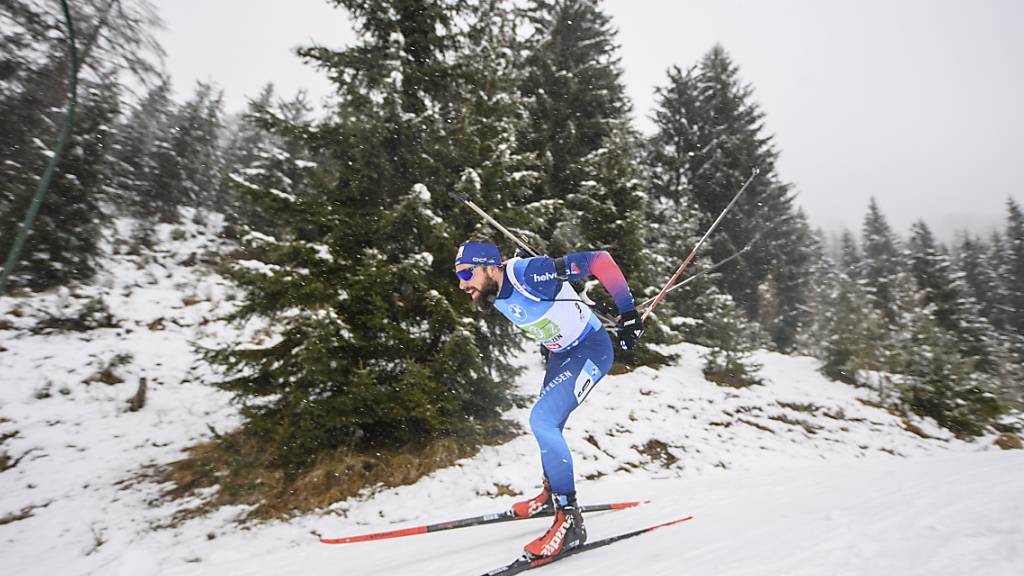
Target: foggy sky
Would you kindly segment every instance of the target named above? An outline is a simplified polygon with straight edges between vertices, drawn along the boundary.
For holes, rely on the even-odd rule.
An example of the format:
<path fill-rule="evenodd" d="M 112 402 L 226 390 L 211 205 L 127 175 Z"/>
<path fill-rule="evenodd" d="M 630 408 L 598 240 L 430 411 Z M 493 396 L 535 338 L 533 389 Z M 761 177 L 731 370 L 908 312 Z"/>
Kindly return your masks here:
<path fill-rule="evenodd" d="M 754 87 L 754 97 L 766 114 L 765 127 L 781 154 L 777 167 L 780 178 L 793 184 L 812 224 L 833 232 L 845 226 L 858 232 L 870 197 L 874 195 L 896 231 L 903 235 L 915 220 L 924 219 L 942 238 L 950 238 L 954 229 L 965 228 L 983 234 L 1004 223 L 1006 198 L 1024 199 L 1017 173 L 1024 155 L 1024 117 L 1019 108 L 1024 99 L 1024 2 L 1009 0 L 606 0 L 604 6 L 618 28 L 624 79 L 639 129 L 650 133 L 654 86 L 665 85 L 668 66 L 691 67 L 716 43 L 722 44 L 740 68 L 741 78 Z M 325 77 L 293 56 L 292 48 L 316 42 L 336 48 L 351 43 L 354 38 L 345 13 L 320 0 L 156 0 L 168 28 L 160 36 L 168 55 L 166 64 L 181 98 L 196 80 L 213 80 L 224 88 L 227 108 L 235 112 L 269 80 L 286 96 L 304 87 L 317 99 L 331 91 Z"/>

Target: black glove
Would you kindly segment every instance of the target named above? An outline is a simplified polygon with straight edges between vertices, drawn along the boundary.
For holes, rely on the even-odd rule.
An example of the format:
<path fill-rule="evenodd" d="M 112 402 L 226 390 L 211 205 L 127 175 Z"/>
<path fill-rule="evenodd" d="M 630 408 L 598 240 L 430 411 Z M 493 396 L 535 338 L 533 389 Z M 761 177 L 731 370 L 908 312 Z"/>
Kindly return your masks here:
<path fill-rule="evenodd" d="M 619 346 L 624 350 L 631 350 L 644 332 L 644 327 L 641 319 L 636 310 L 621 314 L 617 327 L 617 334 Z"/>

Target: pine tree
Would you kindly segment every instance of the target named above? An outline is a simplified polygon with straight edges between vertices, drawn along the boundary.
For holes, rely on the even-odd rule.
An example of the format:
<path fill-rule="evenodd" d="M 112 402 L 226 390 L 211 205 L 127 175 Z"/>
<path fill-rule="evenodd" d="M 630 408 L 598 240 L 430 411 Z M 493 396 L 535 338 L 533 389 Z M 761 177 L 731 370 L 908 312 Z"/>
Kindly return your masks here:
<path fill-rule="evenodd" d="M 752 101 L 752 89 L 740 82 L 738 69 L 720 46 L 715 46 L 694 69 L 684 72 L 676 67 L 669 71 L 669 85 L 658 90 L 660 102 L 655 118 L 660 130 L 651 141 L 648 159 L 656 176 L 655 195 L 687 195 L 698 212 L 700 229 L 708 228 L 757 166 L 761 171 L 739 204 L 719 228 L 718 237 L 708 253 L 716 260 L 724 259 L 758 238 L 757 246 L 720 276 L 721 286 L 751 318 L 763 318 L 771 324 L 771 339 L 780 350 L 789 351 L 795 347 L 798 329 L 806 321 L 807 272 L 811 262 L 808 244 L 812 235 L 803 217 L 793 208 L 788 186 L 779 181 L 773 164 L 777 155 L 771 144 L 771 138 L 763 135 L 763 114 Z M 773 284 L 770 299 L 759 298 L 759 286 Z M 770 309 L 759 310 L 760 302 L 771 302 Z"/>
<path fill-rule="evenodd" d="M 1005 235 L 1005 244 L 1003 266 L 1004 283 L 1007 289 L 1005 303 L 1007 316 L 1006 325 L 1009 332 L 1018 339 L 1017 347 L 1020 355 L 1024 359 L 1024 213 L 1018 203 L 1012 198 L 1007 201 L 1007 225 Z"/>
<path fill-rule="evenodd" d="M 168 147 L 158 146 L 155 151 L 157 163 L 157 175 L 154 184 L 155 206 L 162 221 L 173 222 L 178 220 L 178 208 L 182 206 L 204 206 L 214 208 L 223 208 L 220 201 L 224 170 L 220 141 L 222 126 L 222 94 L 210 84 L 198 82 L 192 96 L 173 113 L 169 126 Z"/>
<path fill-rule="evenodd" d="M 862 244 L 863 254 L 862 279 L 870 297 L 870 304 L 882 314 L 889 324 L 896 322 L 892 292 L 893 279 L 899 270 L 899 240 L 891 229 L 874 198 L 872 198 L 869 205 L 862 229 Z"/>
<path fill-rule="evenodd" d="M 126 0 L 85 0 L 72 4 L 78 51 L 78 108 L 68 147 L 62 156 L 11 283 L 41 289 L 89 278 L 98 253 L 104 216 L 99 207 L 111 192 L 111 150 L 115 147 L 111 132 L 119 114 L 121 77 L 129 74 L 144 82 L 154 73 L 153 56 L 160 51 L 150 32 L 157 20 L 147 2 Z M 65 121 L 64 110 L 67 103 L 69 54 L 60 4 L 17 1 L 0 3 L 0 88 L 0 199 L 0 253 L 7 254 L 31 203 Z"/>
<path fill-rule="evenodd" d="M 962 233 L 955 251 L 955 267 L 965 282 L 969 295 L 978 303 L 979 311 L 988 322 L 998 329 L 999 324 L 1002 320 L 1002 315 L 997 313 L 998 306 L 997 299 L 998 288 L 1000 281 L 997 270 L 991 260 L 991 247 L 985 244 L 982 240 L 967 233 Z"/>
<path fill-rule="evenodd" d="M 670 202 L 676 206 L 692 201 L 687 189 L 694 175 L 690 173 L 691 157 L 696 149 L 700 127 L 691 121 L 698 113 L 697 91 L 692 70 L 686 73 L 674 65 L 668 71 L 668 85 L 655 88 L 657 104 L 652 117 L 657 130 L 648 142 L 647 164 L 650 168 L 651 180 L 650 186 L 652 198 Z"/>
<path fill-rule="evenodd" d="M 773 247 L 780 252 L 775 265 L 770 268 L 761 286 L 771 286 L 774 291 L 772 303 L 759 302 L 758 309 L 762 319 L 761 324 L 776 348 L 783 353 L 790 353 L 795 350 L 801 330 L 810 323 L 808 300 L 812 287 L 813 269 L 818 249 L 816 240 L 802 210 L 797 209 L 781 222 L 775 221 L 780 228 L 780 236 Z"/>
<path fill-rule="evenodd" d="M 481 28 L 491 25 L 468 7 L 409 0 L 341 1 L 353 16 L 361 40 L 340 53 L 321 47 L 302 50 L 303 55 L 325 69 L 337 83 L 337 109 L 326 119 L 306 126 L 280 121 L 272 131 L 280 138 L 300 138 L 316 165 L 305 194 L 288 197 L 264 190 L 266 203 L 276 202 L 277 234 L 248 234 L 259 261 L 238 277 L 247 294 L 239 316 L 273 318 L 281 339 L 265 348 L 225 348 L 210 355 L 234 370 L 234 377 L 220 384 L 243 400 L 247 429 L 268 437 L 268 463 L 294 471 L 310 464 L 318 452 L 342 446 L 400 446 L 452 434 L 475 435 L 509 403 L 509 379 L 516 373 L 503 356 L 515 344 L 508 326 L 492 317 L 479 318 L 451 275 L 455 247 L 475 225 L 443 191 L 484 180 L 497 186 L 479 193 L 517 193 L 515 176 L 504 171 L 519 164 L 511 152 L 501 160 L 483 157 L 502 144 L 485 140 L 516 122 L 506 110 L 490 124 L 486 112 L 503 93 L 488 93 L 489 86 L 471 84 L 475 78 L 495 78 L 495 71 L 474 67 L 467 54 L 482 54 L 469 40 L 488 35 Z"/>
<path fill-rule="evenodd" d="M 5 145 L 0 160 L 0 252 L 5 259 L 13 245 L 47 164 L 57 137 L 56 122 L 63 122 L 63 116 L 45 114 L 43 110 L 62 110 L 66 95 L 63 90 L 64 84 L 57 79 L 66 72 L 57 64 L 50 69 L 44 69 L 29 77 L 24 91 L 12 96 L 7 108 L 0 113 Z M 69 207 L 67 202 L 58 197 L 40 209 L 39 226 L 27 239 L 21 262 L 10 280 L 12 286 L 27 285 L 36 289 L 46 288 L 54 285 L 54 278 L 59 272 L 47 266 L 48 254 L 38 247 L 39 230 L 52 230 L 53 226 L 48 226 L 50 206 Z M 65 178 L 65 174 L 55 174 L 53 179 L 59 181 Z"/>
<path fill-rule="evenodd" d="M 794 344 L 796 353 L 818 357 L 823 355 L 823 343 L 827 337 L 824 322 L 830 310 L 829 299 L 832 288 L 838 280 L 838 271 L 834 259 L 827 254 L 825 231 L 819 228 L 813 232 L 808 242 L 809 264 L 807 268 L 808 288 L 806 292 L 806 305 L 805 323 L 797 333 L 797 339 Z"/>
<path fill-rule="evenodd" d="M 672 273 L 689 253 L 700 237 L 696 214 L 687 196 L 670 194 L 663 188 L 660 192 L 657 171 L 663 167 L 648 158 L 650 192 L 645 213 L 646 231 L 646 261 L 650 270 L 659 272 L 664 276 Z M 676 289 L 664 298 L 650 318 L 646 329 L 660 340 L 677 341 L 684 340 L 708 346 L 720 345 L 708 324 L 716 314 L 721 314 L 726 307 L 730 315 L 736 313 L 730 298 L 723 298 L 711 278 L 706 274 Z M 688 268 L 690 275 L 697 274 L 711 265 L 709 258 L 699 254 Z M 657 277 L 660 282 L 648 285 L 644 293 L 634 293 L 637 298 L 644 296 L 651 298 L 657 295 L 666 279 Z M 724 339 L 737 339 L 739 335 L 725 334 Z"/>
<path fill-rule="evenodd" d="M 276 220 L 273 207 L 260 205 L 268 192 L 279 197 L 302 197 L 308 195 L 308 180 L 315 165 L 309 155 L 302 137 L 297 135 L 310 124 L 311 108 L 304 92 L 299 92 L 291 101 L 278 101 L 275 96 L 273 86 L 268 84 L 255 99 L 250 102 L 247 112 L 239 119 L 226 147 L 225 162 L 229 183 L 222 191 L 219 205 L 230 221 L 264 230 L 276 231 Z"/>
<path fill-rule="evenodd" d="M 840 270 L 852 279 L 858 279 L 861 273 L 863 262 L 857 242 L 856 238 L 852 232 L 847 229 L 844 229 L 841 236 L 840 245 Z"/>
<path fill-rule="evenodd" d="M 668 85 L 656 88 L 658 105 L 654 112 L 656 131 L 647 142 L 645 160 L 648 175 L 647 244 L 651 268 L 666 276 L 676 269 L 702 236 L 700 212 L 690 191 L 691 159 L 699 127 L 691 121 L 697 102 L 692 73 L 683 73 L 677 66 L 668 70 Z M 747 320 L 732 298 L 717 287 L 722 274 L 730 274 L 731 266 L 723 271 L 701 277 L 666 297 L 655 316 L 667 320 L 654 325 L 652 329 L 665 331 L 668 339 L 682 339 L 709 347 L 704 366 L 705 377 L 724 384 L 747 385 L 760 382 L 757 372 L 761 367 L 750 359 L 751 352 L 763 342 L 759 328 Z M 689 266 L 689 274 L 698 274 L 712 264 L 708 253 L 717 240 L 713 237 L 702 253 Z M 652 296 L 660 289 L 660 284 L 652 287 Z"/>
<path fill-rule="evenodd" d="M 581 202 L 587 194 L 583 189 L 584 183 L 594 181 L 584 164 L 586 158 L 602 149 L 616 131 L 623 132 L 630 108 L 621 79 L 621 72 L 610 18 L 600 10 L 598 0 L 532 0 L 527 10 L 534 31 L 527 44 L 529 53 L 525 61 L 526 73 L 520 89 L 527 102 L 530 123 L 520 140 L 523 151 L 533 155 L 539 160 L 542 177 L 534 186 L 533 192 L 527 200 L 532 211 L 543 219 L 542 237 L 551 240 L 543 249 L 553 254 L 564 253 L 584 248 L 578 220 L 586 216 L 572 201 Z M 636 201 L 630 198 L 625 205 L 610 206 L 622 214 L 636 207 Z"/>
<path fill-rule="evenodd" d="M 1024 404 L 1024 215 L 1019 204 L 1012 198 L 1007 201 L 1007 224 L 1004 243 L 993 242 L 993 251 L 998 250 L 998 255 L 994 258 L 999 274 L 998 290 L 995 299 L 1005 316 L 1004 335 L 1007 350 L 1006 355 L 1006 373 L 1004 377 L 1004 388 L 1007 394 L 1019 407 Z"/>
<path fill-rule="evenodd" d="M 886 328 L 884 318 L 868 304 L 869 297 L 859 278 L 863 264 L 856 238 L 850 231 L 843 229 L 833 250 L 826 252 L 824 234 L 819 231 L 810 244 L 811 264 L 810 272 L 811 286 L 808 299 L 808 326 L 800 332 L 799 350 L 822 360 L 822 373 L 831 378 L 856 385 L 871 386 L 884 398 L 893 394 L 891 383 L 881 372 L 887 368 L 888 358 L 885 349 Z"/>
<path fill-rule="evenodd" d="M 625 123 L 621 123 L 608 136 L 603 147 L 584 158 L 580 164 L 582 171 L 589 178 L 580 184 L 579 193 L 571 195 L 565 201 L 571 213 L 579 216 L 572 221 L 561 222 L 556 230 L 572 230 L 566 236 L 577 247 L 592 250 L 607 250 L 612 254 L 631 282 L 639 287 L 653 282 L 652 271 L 642 265 L 644 246 L 642 234 L 644 211 L 647 199 L 644 188 L 639 138 Z"/>
<path fill-rule="evenodd" d="M 37 290 L 88 279 L 95 273 L 96 260 L 107 219 L 100 207 L 111 184 L 113 164 L 109 151 L 111 147 L 111 129 L 120 107 L 118 88 L 114 83 L 83 84 L 76 119 L 76 128 L 59 163 L 59 171 L 52 181 L 39 214 L 28 237 L 32 249 L 24 251 L 14 279 L 20 279 L 29 287 Z M 6 254 L 10 245 L 0 240 L 0 253 Z M 0 237 L 13 239 L 13 230 L 10 236 L 0 233 Z M 44 169 L 37 164 L 38 174 Z"/>
<path fill-rule="evenodd" d="M 760 366 L 750 359 L 750 354 L 765 342 L 758 326 L 749 322 L 730 297 L 717 287 L 716 279 L 720 272 L 698 277 L 667 295 L 651 317 L 648 327 L 652 340 L 659 342 L 674 342 L 683 340 L 708 347 L 710 351 L 705 357 L 705 372 L 710 378 L 737 385 L 760 383 L 757 373 Z M 646 213 L 648 236 L 645 243 L 647 248 L 646 258 L 650 269 L 665 274 L 677 268 L 702 235 L 696 228 L 698 220 L 686 196 L 677 196 L 675 201 L 669 196 L 658 197 L 652 194 Z M 707 256 L 699 255 L 689 264 L 689 276 L 699 274 L 712 264 Z M 660 289 L 660 283 L 651 286 L 645 296 L 654 297 Z"/>
<path fill-rule="evenodd" d="M 537 0 L 525 12 L 533 33 L 525 40 L 524 74 L 518 86 L 529 117 L 517 140 L 521 154 L 531 159 L 536 175 L 522 205 L 539 237 L 539 250 L 554 256 L 578 251 L 607 250 L 613 255 L 639 297 L 645 286 L 659 282 L 664 271 L 653 269 L 642 255 L 645 197 L 641 138 L 629 125 L 629 104 L 621 78 L 614 28 L 595 0 Z M 660 332 L 652 330 L 632 353 L 619 354 L 618 360 L 627 364 L 665 361 L 665 357 L 652 351 L 648 345 L 658 342 Z M 614 316 L 618 312 L 601 291 L 594 291 L 600 310 Z"/>
<path fill-rule="evenodd" d="M 163 151 L 170 150 L 171 119 L 174 105 L 170 97 L 171 86 L 169 80 L 163 79 L 147 92 L 133 107 L 123 120 L 118 124 L 115 136 L 115 197 L 126 213 L 143 218 L 156 215 L 155 207 L 159 205 L 157 191 L 161 177 L 159 159 Z"/>
<path fill-rule="evenodd" d="M 105 217 L 100 208 L 109 186 L 112 161 L 109 154 L 111 136 L 109 127 L 115 120 L 120 106 L 118 88 L 114 83 L 81 82 L 74 130 L 52 180 L 41 208 L 26 241 L 26 246 L 10 283 L 40 290 L 90 278 L 94 273 Z M 0 254 L 7 254 L 17 234 L 49 159 L 50 149 L 38 138 L 32 137 L 32 146 L 14 153 L 19 159 L 9 166 L 18 172 L 5 182 L 6 196 L 11 200 L 4 206 L 0 222 Z M 24 133 L 27 138 L 32 130 L 52 141 L 56 140 L 54 126 L 41 115 L 32 115 L 41 121 Z M 58 87 L 63 84 L 41 80 L 45 84 Z"/>
<path fill-rule="evenodd" d="M 5 82 L 0 85 L 0 133 L 3 137 L 0 153 L 0 254 L 5 259 L 17 236 L 57 141 L 57 135 L 65 120 L 64 111 L 68 100 L 67 79 L 70 65 L 62 21 L 44 7 L 24 2 L 0 3 L 0 21 L 5 23 L 1 32 Z M 56 192 L 41 209 L 36 226 L 28 235 L 19 265 L 10 281 L 10 285 L 44 289 L 72 279 L 61 274 L 66 269 L 62 263 L 50 267 L 48 249 L 59 239 L 45 236 L 57 229 L 66 232 L 78 223 L 74 218 L 64 221 L 64 231 L 58 225 L 62 209 L 74 213 L 79 207 L 73 204 L 84 196 L 79 193 L 63 199 Z M 67 184 L 64 189 L 75 188 L 73 178 L 59 171 L 54 174 L 53 181 Z M 84 207 L 88 214 L 91 207 Z"/>
<path fill-rule="evenodd" d="M 964 232 L 960 239 L 955 259 L 956 274 L 963 279 L 970 298 L 977 303 L 977 311 L 987 323 L 989 331 L 985 338 L 990 342 L 992 372 L 995 378 L 998 396 L 1017 407 L 1024 407 L 1024 360 L 1015 354 L 1015 339 L 1005 331 L 1005 316 L 1002 312 L 1001 302 L 1006 302 L 1005 280 L 999 273 L 1001 257 L 996 255 L 1002 248 L 1001 236 L 994 233 L 991 245 Z"/>
<path fill-rule="evenodd" d="M 991 373 L 996 372 L 993 355 L 994 343 L 992 339 L 994 330 L 981 314 L 980 306 L 969 294 L 969 289 L 961 275 L 956 273 L 944 248 L 936 244 L 930 230 L 924 222 L 920 221 L 912 225 L 910 238 L 907 246 L 909 270 L 916 283 L 917 290 L 922 294 L 926 305 L 930 306 L 936 324 L 956 340 L 960 354 L 965 358 L 975 362 L 978 369 Z"/>
<path fill-rule="evenodd" d="M 704 324 L 707 331 L 713 335 L 708 352 L 704 356 L 703 373 L 706 379 L 719 384 L 734 387 L 742 387 L 763 383 L 758 374 L 762 366 L 752 359 L 752 353 L 764 343 L 759 339 L 758 327 L 747 320 L 728 295 L 721 294 L 716 297 L 705 299 L 710 305 Z"/>
<path fill-rule="evenodd" d="M 875 385 L 883 396 L 887 393 L 882 381 L 872 381 L 866 378 L 866 373 L 876 373 L 888 365 L 884 348 L 885 320 L 879 312 L 867 304 L 870 298 L 857 282 L 841 271 L 837 271 L 825 300 L 826 304 L 819 309 L 824 316 L 817 321 L 824 323 L 823 335 L 822 372 L 831 378 L 853 384 Z"/>
<path fill-rule="evenodd" d="M 977 371 L 977 361 L 962 357 L 955 336 L 942 328 L 934 313 L 936 306 L 928 303 L 926 293 L 916 288 L 916 282 L 908 273 L 899 273 L 893 279 L 891 292 L 897 315 L 898 330 L 892 332 L 890 369 L 902 376 L 899 386 L 902 400 L 910 409 L 921 415 L 932 417 L 941 425 L 961 436 L 979 435 L 1005 411 L 1005 407 L 992 391 L 993 385 L 992 377 Z"/>
<path fill-rule="evenodd" d="M 1010 280 L 1007 257 L 1006 243 L 1002 234 L 998 231 L 993 231 L 989 239 L 988 262 L 995 280 L 991 286 L 992 293 L 991 298 L 993 306 L 993 325 L 1002 333 L 1007 335 L 1011 334 L 1007 324 L 1009 316 L 1009 308 L 1010 296 L 1012 289 L 1009 284 Z"/>
<path fill-rule="evenodd" d="M 683 73 L 677 66 L 668 70 L 668 84 L 656 88 L 657 105 L 652 116 L 657 130 L 647 141 L 645 163 L 648 180 L 648 201 L 646 210 L 647 242 L 651 267 L 664 272 L 675 270 L 702 236 L 699 211 L 688 187 L 691 179 L 689 158 L 696 138 L 695 127 L 688 120 L 694 112 L 696 92 L 692 85 L 692 75 Z M 681 337 L 710 344 L 714 337 L 696 326 L 705 326 L 712 310 L 732 303 L 731 299 L 723 300 L 706 277 L 676 291 L 661 304 L 662 309 L 658 316 L 668 317 L 671 322 L 665 329 Z M 691 265 L 691 273 L 696 273 L 711 264 L 707 253 L 699 255 Z M 703 300 L 706 296 L 711 298 L 717 305 Z M 661 287 L 654 285 L 651 296 Z"/>
<path fill-rule="evenodd" d="M 452 136 L 452 149 L 459 151 L 451 160 L 451 171 L 461 173 L 455 190 L 466 194 L 531 246 L 542 250 L 546 246 L 545 223 L 555 215 L 552 210 L 539 215 L 537 208 L 525 205 L 542 180 L 542 170 L 536 155 L 524 150 L 521 141 L 529 124 L 526 102 L 518 90 L 526 75 L 527 46 L 519 37 L 526 17 L 497 3 L 487 2 L 467 5 L 471 24 L 460 42 L 460 48 L 452 58 L 461 83 L 472 91 L 461 96 L 463 109 Z M 489 237 L 495 232 L 474 214 L 455 204 L 446 218 L 461 237 Z M 505 238 L 496 239 L 509 255 L 516 249 Z"/>

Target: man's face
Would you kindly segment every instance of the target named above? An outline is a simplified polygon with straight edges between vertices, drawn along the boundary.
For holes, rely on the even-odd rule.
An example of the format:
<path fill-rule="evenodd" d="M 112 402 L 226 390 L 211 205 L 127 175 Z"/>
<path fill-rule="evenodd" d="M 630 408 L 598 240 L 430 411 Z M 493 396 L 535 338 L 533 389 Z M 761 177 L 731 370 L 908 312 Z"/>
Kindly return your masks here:
<path fill-rule="evenodd" d="M 469 281 L 459 278 L 459 288 L 470 296 L 477 305 L 484 310 L 491 310 L 499 288 L 497 281 L 494 280 L 489 273 L 489 268 L 481 265 L 460 264 L 456 267 L 456 271 L 468 270 L 472 268 L 472 275 Z"/>

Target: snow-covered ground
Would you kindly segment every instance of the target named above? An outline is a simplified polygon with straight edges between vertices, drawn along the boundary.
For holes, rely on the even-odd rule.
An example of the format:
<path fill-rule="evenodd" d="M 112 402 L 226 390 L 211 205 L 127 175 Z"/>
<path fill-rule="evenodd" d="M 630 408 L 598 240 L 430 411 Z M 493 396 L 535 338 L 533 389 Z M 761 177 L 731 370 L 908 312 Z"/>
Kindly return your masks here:
<path fill-rule="evenodd" d="M 203 263 L 205 252 L 225 249 L 214 237 L 217 220 L 160 227 L 157 251 L 114 255 L 94 287 L 23 298 L 0 298 L 0 449 L 14 466 L 0 474 L 0 571 L 11 574 L 76 574 L 151 575 L 246 574 L 477 575 L 513 559 L 522 545 L 547 527 L 541 519 L 376 542 L 331 546 L 318 543 L 318 536 L 342 536 L 505 510 L 515 497 L 498 495 L 511 491 L 533 495 L 539 482 L 539 461 L 532 438 L 525 435 L 439 471 L 410 486 L 366 492 L 362 497 L 295 519 L 241 528 L 233 523 L 242 510 L 228 509 L 169 528 L 168 518 L 185 504 L 160 499 L 162 488 L 144 479 L 147 467 L 180 459 L 183 449 L 238 424 L 228 396 L 205 384 L 214 374 L 200 360 L 192 344 L 267 337 L 256 328 L 234 329 L 216 319 L 233 308 L 230 285 Z M 743 389 L 722 388 L 702 379 L 700 347 L 680 345 L 677 366 L 607 377 L 570 420 L 566 433 L 574 451 L 580 499 L 585 503 L 651 498 L 652 504 L 633 510 L 589 515 L 586 522 L 592 539 L 691 513 L 694 520 L 540 569 L 539 574 L 621 575 L 888 574 L 1018 574 L 1024 572 L 1024 451 L 1000 451 L 989 437 L 963 443 L 926 419 L 906 421 L 876 406 L 874 394 L 822 378 L 813 359 L 761 353 L 767 385 Z M 28 330 L 46 315 L 68 315 L 96 295 L 103 297 L 119 326 L 82 332 L 32 334 Z M 536 392 L 543 370 L 535 353 L 518 358 L 527 369 L 518 383 L 524 393 Z M 146 406 L 135 413 L 127 409 L 142 377 L 148 382 Z M 86 382 L 107 366 L 121 383 Z M 508 416 L 525 424 L 529 409 L 515 409 Z"/>

